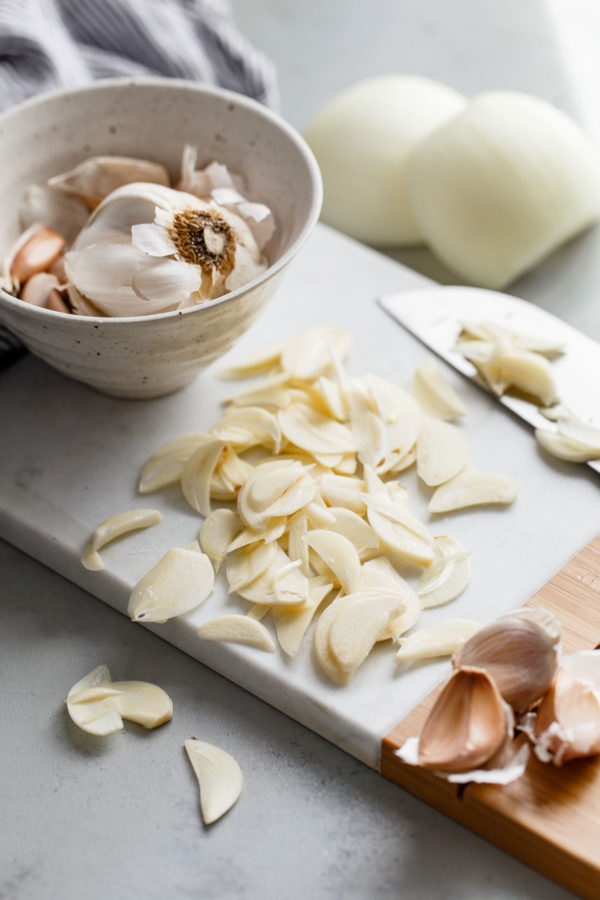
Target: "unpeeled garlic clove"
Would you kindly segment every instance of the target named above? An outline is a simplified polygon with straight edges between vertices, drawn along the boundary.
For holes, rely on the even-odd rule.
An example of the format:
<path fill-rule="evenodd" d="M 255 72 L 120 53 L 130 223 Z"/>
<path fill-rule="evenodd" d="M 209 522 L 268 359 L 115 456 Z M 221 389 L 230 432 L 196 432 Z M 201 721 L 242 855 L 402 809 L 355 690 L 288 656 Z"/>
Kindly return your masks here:
<path fill-rule="evenodd" d="M 40 307 L 47 307 L 51 294 L 56 293 L 59 286 L 59 280 L 55 275 L 45 272 L 40 272 L 28 279 L 20 293 L 20 299 L 32 305 Z"/>
<path fill-rule="evenodd" d="M 600 754 L 600 695 L 590 682 L 561 667 L 552 686 L 543 698 L 533 721 L 533 732 L 526 725 L 524 729 L 533 739 L 535 753 L 543 761 L 559 766 L 574 759 Z"/>
<path fill-rule="evenodd" d="M 195 550 L 180 548 L 172 548 L 163 557 L 136 585 L 130 595 L 127 613 L 133 621 L 164 623 L 169 619 L 191 611 L 203 603 L 212 592 L 214 584 L 214 572 L 208 556 Z"/>
<path fill-rule="evenodd" d="M 550 687 L 557 671 L 560 636 L 560 625 L 547 611 L 524 608 L 513 615 L 508 614 L 480 629 L 454 656 L 453 665 L 458 668 L 468 666 L 485 669 L 493 678 L 503 698 L 517 713 L 522 713 L 532 706 Z"/>
<path fill-rule="evenodd" d="M 48 270 L 64 250 L 65 240 L 61 235 L 44 225 L 37 224 L 29 230 L 27 239 L 20 244 L 10 262 L 9 273 L 12 282 L 18 286 L 23 284 L 34 275 Z"/>
<path fill-rule="evenodd" d="M 235 804 L 241 794 L 243 778 L 241 770 L 236 760 L 225 751 L 211 744 L 193 738 L 185 741 L 184 746 L 199 783 L 201 811 L 204 823 L 208 825 L 220 818 Z"/>
<path fill-rule="evenodd" d="M 158 163 L 147 160 L 115 156 L 99 156 L 86 159 L 72 170 L 53 177 L 47 182 L 50 188 L 72 194 L 80 198 L 93 210 L 110 193 L 120 187 L 133 182 L 142 182 L 170 186 L 170 179 L 167 169 Z"/>
<path fill-rule="evenodd" d="M 464 667 L 456 670 L 440 693 L 423 727 L 419 741 L 419 764 L 425 768 L 442 772 L 462 772 L 478 768 L 490 760 L 502 746 L 509 732 L 509 720 L 503 700 L 491 676 L 483 670 L 470 667 Z"/>

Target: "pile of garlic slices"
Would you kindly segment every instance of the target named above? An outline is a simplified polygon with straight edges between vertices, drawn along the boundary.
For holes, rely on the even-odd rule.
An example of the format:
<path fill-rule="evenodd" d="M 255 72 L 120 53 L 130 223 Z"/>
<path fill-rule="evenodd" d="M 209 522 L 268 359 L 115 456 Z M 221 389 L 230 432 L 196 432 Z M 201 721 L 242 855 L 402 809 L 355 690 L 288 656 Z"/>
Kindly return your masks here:
<path fill-rule="evenodd" d="M 132 590 L 128 613 L 135 621 L 162 622 L 198 607 L 212 593 L 215 572 L 224 569 L 229 589 L 250 606 L 245 614 L 219 616 L 203 624 L 198 633 L 205 639 L 234 641 L 274 651 L 273 635 L 263 622 L 270 615 L 281 650 L 293 658 L 314 619 L 314 656 L 321 669 L 336 684 L 346 684 L 379 641 L 393 641 L 401 662 L 451 653 L 476 631 L 477 623 L 458 619 L 404 636 L 418 622 L 422 609 L 448 603 L 464 590 L 470 579 L 469 555 L 455 536 L 436 535 L 411 511 L 408 491 L 393 477 L 415 464 L 421 481 L 432 491 L 428 509 L 434 514 L 480 504 L 512 503 L 518 490 L 512 480 L 474 468 L 460 429 L 446 421 L 464 413 L 463 405 L 432 359 L 424 362 L 417 371 L 415 386 L 419 400 L 393 383 L 372 374 L 351 379 L 342 363 L 350 348 L 350 336 L 335 327 L 313 328 L 228 370 L 227 377 L 266 375 L 229 399 L 222 418 L 207 432 L 185 435 L 167 442 L 152 455 L 142 471 L 138 489 L 144 495 L 178 482 L 187 501 L 204 518 L 197 545 L 171 549 Z M 404 577 L 421 573 L 414 589 Z M 213 501 L 231 504 L 213 509 Z"/>
<path fill-rule="evenodd" d="M 426 243 L 449 268 L 468 283 L 501 290 L 558 247 L 600 219 L 600 158 L 582 130 L 567 115 L 542 99 L 514 91 L 491 91 L 476 96 L 470 101 L 451 88 L 430 79 L 407 75 L 389 75 L 363 81 L 337 94 L 316 116 L 306 135 L 320 165 L 324 183 L 323 220 L 358 239 L 379 246 L 413 246 Z"/>

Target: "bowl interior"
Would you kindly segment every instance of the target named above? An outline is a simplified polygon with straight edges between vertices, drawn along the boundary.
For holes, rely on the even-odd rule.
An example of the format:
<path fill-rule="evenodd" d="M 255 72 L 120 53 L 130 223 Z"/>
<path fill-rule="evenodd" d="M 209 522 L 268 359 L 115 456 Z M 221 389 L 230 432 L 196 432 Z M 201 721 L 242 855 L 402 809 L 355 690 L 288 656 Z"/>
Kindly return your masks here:
<path fill-rule="evenodd" d="M 171 80 L 151 79 L 134 82 L 128 80 L 108 81 L 68 93 L 50 95 L 15 109 L 0 119 L 0 191 L 3 198 L 3 215 L 0 221 L 0 252 L 4 252 L 20 231 L 19 208 L 25 188 L 31 184 L 43 184 L 48 177 L 69 169 L 89 156 L 108 154 L 142 157 L 166 164 L 173 179 L 179 178 L 182 149 L 187 142 L 197 147 L 200 166 L 216 160 L 244 177 L 248 198 L 266 203 L 274 212 L 278 228 L 267 251 L 271 266 L 283 257 L 317 218 L 319 199 L 319 173 L 301 139 L 287 125 L 255 103 L 232 93 Z"/>

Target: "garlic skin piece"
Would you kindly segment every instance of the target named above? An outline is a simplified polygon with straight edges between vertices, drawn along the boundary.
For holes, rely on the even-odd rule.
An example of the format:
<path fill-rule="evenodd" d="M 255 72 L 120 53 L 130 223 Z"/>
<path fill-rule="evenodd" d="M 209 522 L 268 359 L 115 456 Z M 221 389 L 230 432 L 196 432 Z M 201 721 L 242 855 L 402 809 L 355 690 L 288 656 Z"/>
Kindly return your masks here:
<path fill-rule="evenodd" d="M 209 640 L 237 643 L 253 647 L 268 652 L 275 652 L 275 644 L 269 632 L 261 622 L 252 617 L 241 615 L 225 615 L 210 620 L 203 624 L 197 631 L 199 637 Z"/>
<path fill-rule="evenodd" d="M 412 211 L 405 184 L 405 164 L 410 152 L 431 131 L 456 114 L 465 104 L 464 98 L 447 86 L 426 78 L 404 75 L 389 75 L 359 82 L 336 96 L 324 106 L 310 125 L 306 136 L 320 166 L 324 184 L 323 221 L 361 241 L 382 246 L 423 244 L 423 236 Z"/>
<path fill-rule="evenodd" d="M 483 472 L 468 467 L 436 489 L 428 505 L 430 513 L 439 513 L 448 512 L 472 506 L 495 504 L 509 504 L 515 501 L 518 491 L 516 483 L 510 479 L 496 474 Z"/>
<path fill-rule="evenodd" d="M 171 548 L 162 558 L 135 586 L 130 595 L 127 613 L 133 621 L 164 623 L 169 619 L 191 611 L 203 603 L 212 592 L 214 584 L 214 572 L 208 556 L 195 550 L 180 548 Z"/>
<path fill-rule="evenodd" d="M 560 637 L 560 625 L 551 615 L 542 610 L 523 608 L 513 615 L 507 614 L 479 630 L 453 657 L 453 666 L 458 668 L 467 666 L 485 669 L 494 680 L 504 700 L 518 713 L 523 713 L 548 691 L 557 672 Z M 544 612 L 548 618 L 544 619 Z"/>
<path fill-rule="evenodd" d="M 243 778 L 241 770 L 236 760 L 225 751 L 211 744 L 192 738 L 184 742 L 184 747 L 199 783 L 201 812 L 205 824 L 209 825 L 225 814 L 236 802 L 241 794 Z"/>
<path fill-rule="evenodd" d="M 499 91 L 480 94 L 461 112 L 425 138 L 412 153 L 406 165 L 406 184 L 413 211 L 427 242 L 438 257 L 467 283 L 500 290 L 537 264 L 553 250 L 598 220 L 600 213 L 600 168 L 596 153 L 580 127 L 546 101 L 518 92 Z"/>
<path fill-rule="evenodd" d="M 81 558 L 82 565 L 87 568 L 93 570 L 104 567 L 97 551 L 110 542 L 130 532 L 150 527 L 162 521 L 162 516 L 159 511 L 151 509 L 138 509 L 124 512 L 108 518 L 100 523 L 96 528 L 90 542 Z"/>
<path fill-rule="evenodd" d="M 511 716 L 507 718 L 506 706 L 492 678 L 482 669 L 464 667 L 455 671 L 440 693 L 423 727 L 419 741 L 419 764 L 424 768 L 447 773 L 462 772 L 478 768 L 490 760 L 502 746 L 512 728 Z"/>
<path fill-rule="evenodd" d="M 65 240 L 63 236 L 45 225 L 37 223 L 23 233 L 9 252 L 4 262 L 4 267 L 8 270 L 4 275 L 17 289 L 35 275 L 48 270 L 63 252 L 65 245 Z"/>
<path fill-rule="evenodd" d="M 169 187 L 170 181 L 167 169 L 160 164 L 147 160 L 114 156 L 89 157 L 73 169 L 65 173 L 49 178 L 48 185 L 51 189 L 74 195 L 85 202 L 90 209 L 94 209 L 111 193 L 118 188 L 133 182 L 154 183 Z"/>
<path fill-rule="evenodd" d="M 481 629 L 481 624 L 471 620 L 455 619 L 433 623 L 414 632 L 398 641 L 399 648 L 396 654 L 396 663 L 407 663 L 451 655 Z"/>
<path fill-rule="evenodd" d="M 423 411 L 428 414 L 444 420 L 451 421 L 466 415 L 466 408 L 457 394 L 446 380 L 440 367 L 432 356 L 427 356 L 417 366 L 413 380 L 412 389 L 414 395 Z"/>

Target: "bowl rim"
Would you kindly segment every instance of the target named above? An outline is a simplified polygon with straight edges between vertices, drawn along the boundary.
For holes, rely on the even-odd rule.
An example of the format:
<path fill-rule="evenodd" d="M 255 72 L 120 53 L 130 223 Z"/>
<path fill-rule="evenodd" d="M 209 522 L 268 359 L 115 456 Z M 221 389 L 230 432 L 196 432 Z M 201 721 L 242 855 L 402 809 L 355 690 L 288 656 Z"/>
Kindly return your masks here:
<path fill-rule="evenodd" d="M 43 320 L 49 317 L 55 321 L 57 316 L 64 322 L 71 321 L 74 327 L 80 327 L 86 321 L 112 328 L 128 324 L 180 318 L 232 301 L 268 281 L 288 265 L 309 236 L 318 220 L 321 210 L 323 198 L 323 186 L 321 173 L 314 154 L 301 134 L 280 115 L 250 97 L 222 87 L 181 79 L 157 76 L 108 77 L 79 86 L 48 91 L 19 103 L 0 114 L 0 128 L 10 124 L 10 120 L 26 109 L 33 108 L 62 97 L 101 91 L 116 87 L 152 86 L 212 95 L 250 110 L 279 128 L 299 151 L 306 165 L 313 188 L 313 195 L 307 218 L 298 235 L 284 254 L 257 277 L 231 292 L 188 308 L 146 315 L 121 317 L 99 316 L 80 316 L 25 304 L 28 313 Z M 0 302 L 23 309 L 23 302 L 0 288 Z"/>

